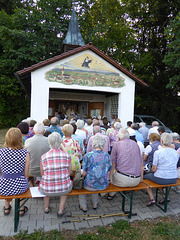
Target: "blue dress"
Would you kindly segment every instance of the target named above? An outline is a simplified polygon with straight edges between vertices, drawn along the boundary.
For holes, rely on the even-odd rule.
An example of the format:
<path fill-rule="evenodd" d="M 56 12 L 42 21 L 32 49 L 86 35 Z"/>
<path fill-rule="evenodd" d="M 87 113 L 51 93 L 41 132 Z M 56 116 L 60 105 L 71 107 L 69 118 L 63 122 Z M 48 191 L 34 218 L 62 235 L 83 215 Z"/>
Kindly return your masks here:
<path fill-rule="evenodd" d="M 109 154 L 101 150 L 94 150 L 91 152 L 89 152 L 85 154 L 83 162 L 83 170 L 87 172 L 87 174 L 85 178 L 84 186 L 86 187 L 86 186 L 91 188 L 99 190 L 106 189 L 108 186 L 109 175 L 109 171 L 111 171 L 112 167 L 111 159 Z"/>
<path fill-rule="evenodd" d="M 28 181 L 23 174 L 24 169 L 25 165 L 25 159 L 27 154 L 27 150 L 23 149 L 19 149 L 15 150 L 8 148 L 4 148 L 0 149 L 0 164 L 1 174 L 2 174 L 0 178 L 0 194 L 5 196 L 12 195 L 18 195 L 24 192 L 28 189 L 29 185 Z"/>

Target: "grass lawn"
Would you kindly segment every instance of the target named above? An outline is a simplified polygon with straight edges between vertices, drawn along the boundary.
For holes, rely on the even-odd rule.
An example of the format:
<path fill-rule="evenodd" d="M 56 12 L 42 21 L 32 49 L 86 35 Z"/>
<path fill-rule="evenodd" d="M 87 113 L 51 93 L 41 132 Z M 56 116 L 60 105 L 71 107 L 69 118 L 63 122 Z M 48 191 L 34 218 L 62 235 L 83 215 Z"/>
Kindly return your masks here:
<path fill-rule="evenodd" d="M 27 234 L 27 231 L 21 232 L 13 237 L 0 237 L 0 240 L 12 240 L 16 239 L 29 240 L 85 240 L 115 240 L 119 239 L 128 240 L 169 240 L 176 239 L 176 240 L 180 239 L 180 216 L 176 216 L 166 217 L 154 219 L 152 220 L 136 221 L 129 223 L 125 220 L 120 220 L 113 224 L 105 227 L 96 227 L 92 229 L 78 230 L 80 231 L 65 230 L 60 232 L 56 230 L 54 230 L 47 232 L 43 232 L 41 229 L 31 234 Z"/>

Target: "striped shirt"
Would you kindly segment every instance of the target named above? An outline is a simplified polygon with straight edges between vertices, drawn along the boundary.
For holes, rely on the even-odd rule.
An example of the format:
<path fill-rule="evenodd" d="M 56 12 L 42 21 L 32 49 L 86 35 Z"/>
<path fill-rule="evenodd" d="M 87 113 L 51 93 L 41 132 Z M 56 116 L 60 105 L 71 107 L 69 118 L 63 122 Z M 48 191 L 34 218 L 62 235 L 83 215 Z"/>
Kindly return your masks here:
<path fill-rule="evenodd" d="M 40 183 L 40 187 L 44 192 L 51 193 L 57 193 L 64 192 L 68 190 L 71 184 L 71 182 L 69 174 L 69 167 L 71 162 L 71 158 L 69 154 L 59 149 L 52 148 L 54 149 L 51 149 L 41 157 L 41 162 L 44 173 L 42 177 L 42 179 Z"/>
<path fill-rule="evenodd" d="M 116 170 L 121 172 L 127 174 L 135 176 L 140 176 L 141 174 L 141 170 L 142 156 L 141 156 L 139 147 L 136 142 L 128 138 L 125 138 L 118 142 L 114 143 L 114 145 L 111 154 L 111 159 L 113 163 L 114 161 Z"/>

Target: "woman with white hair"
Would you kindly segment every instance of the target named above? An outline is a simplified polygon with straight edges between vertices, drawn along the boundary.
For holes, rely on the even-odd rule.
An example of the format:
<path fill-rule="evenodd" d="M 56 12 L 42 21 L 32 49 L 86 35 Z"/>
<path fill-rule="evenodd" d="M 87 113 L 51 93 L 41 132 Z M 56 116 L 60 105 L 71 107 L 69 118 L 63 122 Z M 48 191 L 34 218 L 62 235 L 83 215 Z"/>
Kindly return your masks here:
<path fill-rule="evenodd" d="M 96 191 L 105 189 L 108 187 L 109 177 L 109 172 L 111 171 L 112 167 L 111 159 L 109 154 L 104 152 L 103 149 L 105 145 L 105 140 L 102 136 L 96 135 L 93 138 L 92 146 L 94 150 L 85 154 L 83 162 L 83 175 L 85 178 L 84 184 L 84 188 L 88 190 L 89 191 Z M 80 209 L 84 212 L 88 211 L 87 210 L 86 195 L 79 195 Z M 97 209 L 97 207 L 99 200 L 99 195 L 98 193 L 96 194 L 92 194 L 93 209 Z"/>
<path fill-rule="evenodd" d="M 151 170 L 153 172 L 145 175 L 144 174 L 144 179 L 148 179 L 158 184 L 164 185 L 177 183 L 176 182 L 178 177 L 177 170 L 177 163 L 179 158 L 178 154 L 174 149 L 170 147 L 172 143 L 172 136 L 168 133 L 163 133 L 161 136 L 161 142 L 162 148 L 154 152 L 153 163 Z M 147 206 L 150 206 L 155 204 L 156 203 L 151 189 L 150 188 L 147 190 L 149 197 L 150 201 L 148 202 Z M 164 198 L 158 202 L 163 205 L 165 201 Z M 170 201 L 168 198 L 168 202 Z"/>
<path fill-rule="evenodd" d="M 40 190 L 40 192 L 46 196 L 44 199 L 44 211 L 45 213 L 49 213 L 49 197 L 52 196 L 60 196 L 60 201 L 59 210 L 57 213 L 58 217 L 62 217 L 64 214 L 63 210 L 64 210 L 65 203 L 67 198 L 65 195 L 69 193 L 72 189 L 72 183 L 70 179 L 71 167 L 71 158 L 69 154 L 64 152 L 60 148 L 62 140 L 61 136 L 58 132 L 54 132 L 48 136 L 48 141 L 51 148 L 48 152 L 43 155 L 42 155 L 40 164 L 42 179 L 39 186 Z"/>
<path fill-rule="evenodd" d="M 78 121 L 77 119 L 76 126 L 77 124 L 77 129 L 75 133 L 75 134 L 79 136 L 83 141 L 84 146 L 86 146 L 87 145 L 86 140 L 87 139 L 86 132 L 82 129 L 84 129 L 84 121 L 79 119 Z"/>
<path fill-rule="evenodd" d="M 110 147 L 110 153 L 112 150 L 113 146 L 115 142 L 119 141 L 118 134 L 119 131 L 121 127 L 121 123 L 119 122 L 115 122 L 114 125 L 114 131 L 113 131 L 109 133 Z"/>

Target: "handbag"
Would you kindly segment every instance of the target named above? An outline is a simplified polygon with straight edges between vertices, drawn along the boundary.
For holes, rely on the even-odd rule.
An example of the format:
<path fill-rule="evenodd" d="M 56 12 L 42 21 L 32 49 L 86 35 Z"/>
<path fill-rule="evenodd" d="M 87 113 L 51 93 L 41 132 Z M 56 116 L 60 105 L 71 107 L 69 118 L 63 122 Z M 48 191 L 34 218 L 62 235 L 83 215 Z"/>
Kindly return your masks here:
<path fill-rule="evenodd" d="M 79 171 L 76 171 L 75 176 L 73 180 L 73 188 L 79 190 L 83 188 L 84 186 L 84 178 L 85 177 L 81 176 L 81 170 L 77 170 Z"/>

